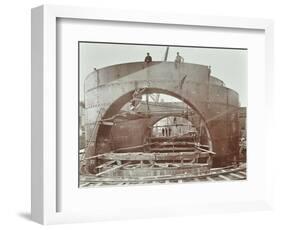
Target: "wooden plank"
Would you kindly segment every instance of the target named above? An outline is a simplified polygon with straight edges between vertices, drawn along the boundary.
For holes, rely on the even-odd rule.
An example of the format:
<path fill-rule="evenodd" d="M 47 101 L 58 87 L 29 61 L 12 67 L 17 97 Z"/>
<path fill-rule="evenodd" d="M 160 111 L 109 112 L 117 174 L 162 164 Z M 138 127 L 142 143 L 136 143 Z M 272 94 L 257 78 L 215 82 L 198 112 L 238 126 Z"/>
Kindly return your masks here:
<path fill-rule="evenodd" d="M 195 146 L 195 148 L 206 153 L 213 154 L 211 155 L 216 155 L 216 153 L 212 151 L 201 148 L 197 146 Z"/>
<path fill-rule="evenodd" d="M 89 181 L 88 183 L 81 184 L 80 187 L 86 187 L 90 185 Z"/>
<path fill-rule="evenodd" d="M 131 150 L 131 151 L 142 148 L 148 145 L 150 145 L 150 143 L 146 144 L 140 145 L 128 147 L 120 148 L 113 150 L 113 152 L 118 152 L 116 153 L 121 152 Z"/>
<path fill-rule="evenodd" d="M 219 178 L 220 176 L 220 178 L 228 181 L 231 180 L 230 178 L 225 176 L 226 175 L 218 175 Z"/>
<path fill-rule="evenodd" d="M 167 168 L 169 164 L 170 163 L 155 163 L 155 166 L 158 166 L 160 168 Z"/>
<path fill-rule="evenodd" d="M 97 166 L 96 168 L 98 169 L 103 168 L 112 164 L 116 161 L 114 160 L 106 162 L 105 163 Z"/>
<path fill-rule="evenodd" d="M 242 176 L 235 173 L 230 173 L 230 175 L 236 178 L 241 179 L 245 179 L 245 176 Z"/>
<path fill-rule="evenodd" d="M 217 181 L 212 178 L 213 177 L 208 176 L 205 178 L 209 181 Z"/>
<path fill-rule="evenodd" d="M 103 183 L 104 182 L 100 182 L 96 184 L 95 187 L 101 186 Z"/>
<path fill-rule="evenodd" d="M 171 141 L 167 142 L 153 142 L 146 145 L 154 145 L 163 147 L 168 146 L 181 146 L 190 147 L 194 147 L 195 143 L 194 142 L 182 141 L 183 142 L 175 141 Z"/>
<path fill-rule="evenodd" d="M 157 137 L 155 136 L 149 137 L 149 140 L 156 142 L 156 141 L 160 142 L 165 141 L 170 141 L 185 140 L 189 139 L 192 143 L 194 141 L 194 137 L 190 136 L 186 136 L 186 135 L 184 136 L 180 136 L 174 137 L 176 136 L 171 137 L 163 136 L 157 136 Z"/>
<path fill-rule="evenodd" d="M 237 172 L 241 174 L 245 176 L 246 176 L 246 172 L 242 171 Z"/>
<path fill-rule="evenodd" d="M 107 155 L 106 154 L 105 152 L 104 154 L 100 154 L 93 156 L 85 158 L 84 159 L 84 160 L 88 160 L 93 159 Z"/>
<path fill-rule="evenodd" d="M 184 165 L 180 163 L 179 164 L 175 163 L 171 163 L 171 165 L 177 168 L 181 167 L 182 166 Z"/>
<path fill-rule="evenodd" d="M 104 156 L 103 159 L 110 160 L 135 160 L 139 161 L 144 160 L 150 160 L 154 161 L 155 159 L 155 154 L 150 153 L 136 152 L 132 152 L 128 153 L 111 153 Z"/>
<path fill-rule="evenodd" d="M 139 160 L 137 161 L 146 160 L 150 161 L 161 160 L 177 159 L 179 160 L 183 159 L 187 160 L 188 159 L 192 159 L 198 155 L 194 152 L 176 152 L 170 151 L 172 152 L 166 152 L 158 153 L 152 152 L 154 153 L 135 152 L 125 153 L 109 153 L 89 158 L 86 159 L 89 159 L 99 157 L 100 157 L 105 160 Z M 207 153 L 201 153 L 200 152 L 199 157 L 206 157 L 210 155 Z"/>
<path fill-rule="evenodd" d="M 227 169 L 233 169 L 233 166 L 225 166 L 227 167 L 216 168 L 212 168 L 211 171 L 214 172 L 221 171 L 225 171 Z"/>
<path fill-rule="evenodd" d="M 101 172 L 95 175 L 96 176 L 100 176 L 106 173 L 116 170 L 125 166 L 131 163 L 132 162 L 127 162 L 127 163 L 114 167 L 107 170 Z"/>
<path fill-rule="evenodd" d="M 191 147 L 176 147 L 172 148 L 174 147 L 168 147 L 158 148 L 154 147 L 156 148 L 150 148 L 150 151 L 155 152 L 169 152 L 178 151 L 185 152 L 192 151 L 195 149 Z"/>

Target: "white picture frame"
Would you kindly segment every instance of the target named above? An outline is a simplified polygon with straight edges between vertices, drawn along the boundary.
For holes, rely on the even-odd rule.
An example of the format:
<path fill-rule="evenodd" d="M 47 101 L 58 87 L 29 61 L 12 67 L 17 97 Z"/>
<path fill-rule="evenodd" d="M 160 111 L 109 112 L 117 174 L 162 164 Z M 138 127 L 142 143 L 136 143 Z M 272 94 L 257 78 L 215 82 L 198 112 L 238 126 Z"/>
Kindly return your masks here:
<path fill-rule="evenodd" d="M 229 211 L 230 212 L 248 210 L 264 210 L 272 207 L 272 188 L 273 182 L 270 164 L 273 152 L 270 143 L 273 128 L 272 119 L 275 102 L 272 89 L 274 84 L 273 67 L 273 24 L 272 20 L 224 17 L 180 15 L 143 12 L 133 12 L 73 7 L 45 5 L 32 9 L 32 166 L 31 211 L 33 220 L 42 224 L 50 224 L 113 219 L 140 218 L 154 216 L 185 215 L 191 213 L 199 213 Z M 58 108 L 57 99 L 60 89 L 56 78 L 57 72 L 57 22 L 59 18 L 75 20 L 90 20 L 103 21 L 108 23 L 117 22 L 149 24 L 165 26 L 189 26 L 205 28 L 218 28 L 228 30 L 234 29 L 250 30 L 263 31 L 265 40 L 264 67 L 265 72 L 260 79 L 266 84 L 261 86 L 264 91 L 260 96 L 267 108 L 267 112 L 262 112 L 261 116 L 265 118 L 265 126 L 262 130 L 268 133 L 265 141 L 266 153 L 264 157 L 267 163 L 264 167 L 264 177 L 258 185 L 264 187 L 263 193 L 255 200 L 239 199 L 217 201 L 209 204 L 195 203 L 188 208 L 176 202 L 169 204 L 172 209 L 176 207 L 177 211 L 163 211 L 161 206 L 157 202 L 151 205 L 148 211 L 133 209 L 128 205 L 121 212 L 117 209 L 109 212 L 110 204 L 105 204 L 106 209 L 92 211 L 86 210 L 82 213 L 83 206 L 77 208 L 74 202 L 72 212 L 59 209 L 59 201 L 64 193 L 58 192 L 62 189 L 61 181 L 57 174 L 60 170 L 59 158 L 56 154 L 61 143 L 57 143 Z M 136 187 L 128 189 L 112 188 L 113 192 L 119 192 L 126 196 L 134 189 L 141 195 L 153 190 L 148 185 L 146 188 Z M 112 191 L 108 187 L 107 190 L 99 190 L 98 194 L 105 197 Z M 173 185 L 170 192 L 175 192 L 182 185 Z M 154 191 L 162 190 L 161 186 Z M 253 87 L 250 83 L 248 87 Z M 256 92 L 252 91 L 252 96 Z M 239 188 L 238 184 L 234 186 Z M 131 201 L 123 201 L 128 203 Z"/>

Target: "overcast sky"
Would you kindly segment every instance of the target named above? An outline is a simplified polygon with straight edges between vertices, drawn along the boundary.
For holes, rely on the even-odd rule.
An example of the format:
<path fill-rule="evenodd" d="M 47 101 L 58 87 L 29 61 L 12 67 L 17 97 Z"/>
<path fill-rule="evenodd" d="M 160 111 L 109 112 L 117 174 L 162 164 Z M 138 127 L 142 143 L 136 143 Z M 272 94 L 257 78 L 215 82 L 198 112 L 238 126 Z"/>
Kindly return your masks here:
<path fill-rule="evenodd" d="M 174 61 L 177 51 L 183 57 L 185 62 L 211 66 L 211 75 L 216 77 L 225 82 L 226 87 L 233 89 L 239 93 L 241 106 L 247 106 L 247 50 L 228 49 L 208 48 L 178 47 L 169 47 L 168 61 Z M 86 76 L 95 68 L 99 69 L 108 66 L 122 63 L 143 61 L 148 51 L 152 57 L 153 61 L 163 61 L 166 50 L 166 46 L 129 45 L 94 43 L 80 43 L 80 97 L 83 98 L 83 83 Z"/>

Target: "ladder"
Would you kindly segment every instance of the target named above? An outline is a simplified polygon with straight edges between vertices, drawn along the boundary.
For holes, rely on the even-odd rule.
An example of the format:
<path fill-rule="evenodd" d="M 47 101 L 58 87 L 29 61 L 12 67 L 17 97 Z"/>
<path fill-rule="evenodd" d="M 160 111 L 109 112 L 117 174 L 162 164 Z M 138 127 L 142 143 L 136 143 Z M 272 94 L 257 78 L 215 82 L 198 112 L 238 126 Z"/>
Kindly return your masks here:
<path fill-rule="evenodd" d="M 87 141 L 85 149 L 85 155 L 88 156 L 91 143 L 96 143 L 97 132 L 98 132 L 99 125 L 101 121 L 102 116 L 104 109 L 105 108 L 101 108 L 98 113 L 98 115 L 90 136 L 90 137 Z"/>

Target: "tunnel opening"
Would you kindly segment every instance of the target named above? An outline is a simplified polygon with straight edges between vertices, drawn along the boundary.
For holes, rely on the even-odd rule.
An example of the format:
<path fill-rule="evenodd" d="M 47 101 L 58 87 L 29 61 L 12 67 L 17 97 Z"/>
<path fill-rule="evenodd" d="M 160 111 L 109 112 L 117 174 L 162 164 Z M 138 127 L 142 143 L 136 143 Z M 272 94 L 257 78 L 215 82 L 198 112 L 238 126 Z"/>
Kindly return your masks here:
<path fill-rule="evenodd" d="M 208 129 L 203 117 L 193 105 L 182 98 L 177 94 L 158 89 L 144 88 L 138 88 L 128 94 L 122 96 L 113 103 L 104 114 L 99 123 L 95 144 L 92 155 L 94 159 L 90 159 L 88 166 L 90 172 L 96 174 L 100 173 L 104 165 L 110 163 L 111 167 L 116 167 L 121 166 L 122 170 L 115 170 L 107 176 L 125 176 L 128 174 L 138 176 L 153 176 L 166 175 L 171 168 L 177 173 L 186 172 L 187 167 L 189 171 L 199 170 L 200 166 L 204 170 L 212 166 L 212 159 L 215 153 L 212 150 L 212 143 Z M 103 156 L 96 159 L 95 156 Z M 135 170 L 135 168 L 141 168 L 141 170 Z"/>
<path fill-rule="evenodd" d="M 166 122 L 166 127 L 163 127 L 163 133 L 173 133 L 174 138 L 170 135 L 165 135 L 164 139 L 175 138 L 181 138 L 183 139 L 188 136 L 193 136 L 193 142 L 203 146 L 209 150 L 212 150 L 212 142 L 208 128 L 203 117 L 197 109 L 193 105 L 174 93 L 164 92 L 158 89 L 145 89 L 137 89 L 119 98 L 110 106 L 101 119 L 102 121 L 100 126 L 98 127 L 96 145 L 97 146 L 95 154 L 99 154 L 109 150 L 113 151 L 117 149 L 121 146 L 125 147 L 136 146 L 144 144 L 147 138 L 153 137 L 153 133 L 155 134 L 157 122 L 161 123 Z M 99 148 L 99 144 L 104 146 L 105 141 L 111 144 L 104 149 Z M 161 130 L 159 126 L 158 131 Z"/>

